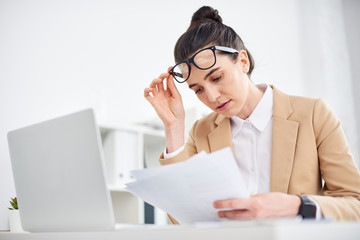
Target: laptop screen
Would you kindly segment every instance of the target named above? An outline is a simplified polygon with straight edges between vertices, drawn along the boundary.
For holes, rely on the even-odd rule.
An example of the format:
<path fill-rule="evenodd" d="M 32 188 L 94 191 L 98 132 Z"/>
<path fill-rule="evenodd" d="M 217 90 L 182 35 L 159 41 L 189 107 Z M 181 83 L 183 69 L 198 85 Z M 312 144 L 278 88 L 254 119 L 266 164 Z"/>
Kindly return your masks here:
<path fill-rule="evenodd" d="M 16 191 L 22 224 L 25 231 L 35 232 L 40 231 L 61 231 L 100 230 L 113 229 L 115 223 L 110 194 L 106 188 L 104 160 L 101 145 L 100 133 L 95 121 L 93 110 L 89 109 L 12 131 L 8 133 L 8 141 Z"/>

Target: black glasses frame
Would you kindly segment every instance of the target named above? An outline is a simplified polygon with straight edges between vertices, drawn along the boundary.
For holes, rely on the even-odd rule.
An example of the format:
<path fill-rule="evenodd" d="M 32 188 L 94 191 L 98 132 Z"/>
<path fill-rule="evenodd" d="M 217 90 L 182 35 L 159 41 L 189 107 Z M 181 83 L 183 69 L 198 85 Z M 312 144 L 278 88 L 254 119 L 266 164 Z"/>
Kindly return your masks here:
<path fill-rule="evenodd" d="M 171 69 L 169 72 L 174 78 L 178 83 L 183 83 L 187 81 L 191 73 L 191 68 L 190 64 L 193 63 L 197 68 L 201 70 L 205 70 L 209 69 L 215 65 L 216 63 L 216 55 L 215 50 L 219 50 L 225 52 L 233 54 L 237 54 L 239 53 L 238 50 L 236 50 L 232 48 L 221 46 L 211 46 L 200 50 L 193 55 L 193 56 L 186 60 L 182 61 L 178 63 L 173 67 Z M 210 67 L 202 68 L 198 66 L 194 60 L 197 54 L 201 53 L 203 51 L 211 49 L 214 55 L 214 62 Z M 178 65 L 182 64 L 184 63 L 188 66 L 189 72 L 189 73 L 186 79 L 184 80 L 179 80 L 175 77 L 179 77 L 183 78 L 183 75 L 179 73 L 174 72 L 174 70 Z"/>

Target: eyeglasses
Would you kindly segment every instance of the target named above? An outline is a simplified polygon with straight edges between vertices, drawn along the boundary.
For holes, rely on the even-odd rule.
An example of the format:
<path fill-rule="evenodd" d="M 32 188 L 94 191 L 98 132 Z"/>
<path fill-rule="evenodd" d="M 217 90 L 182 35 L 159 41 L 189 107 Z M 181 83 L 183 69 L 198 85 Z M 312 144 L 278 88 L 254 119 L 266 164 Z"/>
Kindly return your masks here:
<path fill-rule="evenodd" d="M 189 77 L 191 72 L 191 68 L 190 64 L 193 63 L 198 69 L 205 70 L 209 69 L 212 67 L 216 64 L 216 57 L 215 50 L 217 50 L 233 54 L 237 54 L 240 53 L 236 50 L 228 47 L 220 46 L 212 46 L 200 50 L 193 55 L 193 56 L 188 59 L 178 63 L 172 68 L 169 72 L 174 78 L 178 83 L 183 83 L 188 80 Z"/>

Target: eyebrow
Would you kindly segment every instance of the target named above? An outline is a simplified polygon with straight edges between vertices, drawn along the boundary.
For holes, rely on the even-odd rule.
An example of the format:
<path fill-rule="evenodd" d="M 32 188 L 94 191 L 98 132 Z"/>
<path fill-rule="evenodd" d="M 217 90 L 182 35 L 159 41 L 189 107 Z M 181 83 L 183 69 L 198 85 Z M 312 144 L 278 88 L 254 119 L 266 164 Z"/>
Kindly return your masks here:
<path fill-rule="evenodd" d="M 189 85 L 189 87 L 190 89 L 195 86 L 199 84 L 194 83 L 196 84 L 193 84 Z"/>
<path fill-rule="evenodd" d="M 205 75 L 204 80 L 206 80 L 211 74 L 220 69 L 220 67 L 216 67 L 218 68 L 213 69 L 208 73 Z M 190 85 L 189 86 L 190 89 L 195 86 L 199 84 L 195 83 Z"/>
<path fill-rule="evenodd" d="M 213 69 L 207 74 L 206 75 L 204 78 L 205 81 L 213 72 L 217 71 L 220 67 L 216 67 L 218 68 Z"/>

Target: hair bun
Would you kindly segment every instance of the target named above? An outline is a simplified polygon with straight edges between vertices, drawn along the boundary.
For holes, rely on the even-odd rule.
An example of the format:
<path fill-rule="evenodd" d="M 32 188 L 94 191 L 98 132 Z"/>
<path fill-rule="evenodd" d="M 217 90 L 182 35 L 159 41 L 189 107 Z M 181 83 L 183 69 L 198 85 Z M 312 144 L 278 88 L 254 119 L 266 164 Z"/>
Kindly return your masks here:
<path fill-rule="evenodd" d="M 194 23 L 201 23 L 211 21 L 222 23 L 222 19 L 218 13 L 218 11 L 217 10 L 212 8 L 212 7 L 207 6 L 203 6 L 194 13 L 191 20 L 191 25 L 198 25 Z"/>

